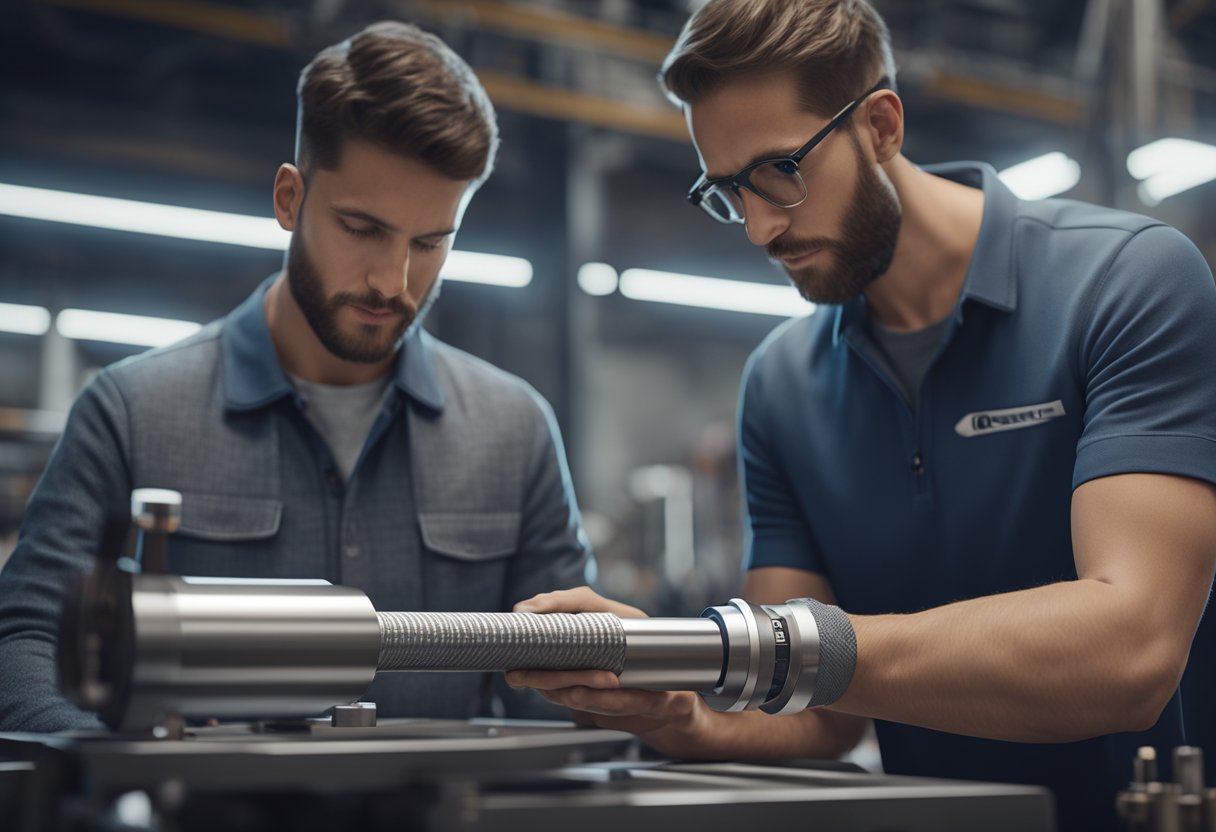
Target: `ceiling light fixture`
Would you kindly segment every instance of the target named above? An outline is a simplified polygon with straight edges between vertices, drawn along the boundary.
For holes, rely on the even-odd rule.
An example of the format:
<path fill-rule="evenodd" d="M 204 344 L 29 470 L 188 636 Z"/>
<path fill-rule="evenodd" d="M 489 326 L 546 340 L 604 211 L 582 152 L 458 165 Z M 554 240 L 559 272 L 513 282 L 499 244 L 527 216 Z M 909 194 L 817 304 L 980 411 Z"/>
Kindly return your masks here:
<path fill-rule="evenodd" d="M 64 337 L 75 340 L 97 341 L 147 347 L 165 346 L 193 334 L 201 328 L 201 324 L 195 322 L 79 309 L 64 309 L 56 318 L 56 329 Z"/>
<path fill-rule="evenodd" d="M 49 310 L 40 306 L 0 303 L 0 331 L 10 333 L 39 336 L 45 334 L 49 329 L 51 318 Z"/>
<path fill-rule="evenodd" d="M 697 276 L 636 268 L 626 270 L 621 274 L 619 287 L 622 294 L 629 299 L 783 317 L 807 316 L 816 306 L 804 300 L 792 286 Z"/>
<path fill-rule="evenodd" d="M 121 231 L 281 251 L 288 247 L 290 235 L 272 218 L 222 212 L 0 183 L 0 213 L 11 216 Z M 532 263 L 522 258 L 454 250 L 450 252 L 440 276 L 447 280 L 516 288 L 527 286 L 533 278 Z"/>
<path fill-rule="evenodd" d="M 999 172 L 998 176 L 1017 197 L 1024 200 L 1037 200 L 1057 195 L 1070 190 L 1079 182 L 1081 173 L 1079 163 L 1062 152 L 1056 151 L 1039 156 L 1014 165 Z"/>
<path fill-rule="evenodd" d="M 1141 181 L 1137 191 L 1141 201 L 1150 206 L 1157 205 L 1166 198 L 1216 179 L 1216 146 L 1196 141 L 1178 138 L 1163 138 L 1147 144 L 1132 151 L 1127 158 L 1127 170 L 1135 178 Z"/>

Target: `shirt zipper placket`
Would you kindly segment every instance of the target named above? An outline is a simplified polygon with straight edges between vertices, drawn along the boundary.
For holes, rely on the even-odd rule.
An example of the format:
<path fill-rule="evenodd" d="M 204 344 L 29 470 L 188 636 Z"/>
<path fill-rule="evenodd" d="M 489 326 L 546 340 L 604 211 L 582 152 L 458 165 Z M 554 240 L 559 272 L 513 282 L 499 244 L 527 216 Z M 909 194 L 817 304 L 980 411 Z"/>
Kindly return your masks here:
<path fill-rule="evenodd" d="M 898 400 L 903 412 L 911 424 L 909 464 L 914 495 L 918 502 L 932 495 L 925 463 L 926 455 L 925 448 L 927 441 L 923 435 L 924 415 L 928 408 L 929 399 L 927 385 L 929 375 L 953 336 L 956 326 L 951 326 L 944 334 L 940 343 L 925 369 L 918 388 L 919 407 L 914 411 L 904 394 L 886 372 L 850 339 L 845 339 L 852 350 L 882 381 Z"/>
<path fill-rule="evenodd" d="M 927 479 L 920 447 L 920 421 L 919 414 L 923 407 L 914 412 L 902 391 L 882 368 L 866 354 L 865 350 L 857 347 L 850 340 L 848 345 L 863 362 L 883 383 L 897 400 L 904 416 L 906 424 L 910 425 L 910 433 L 906 434 L 909 438 L 906 443 L 911 449 L 909 456 L 911 473 L 912 471 L 914 493 L 918 498 L 928 493 Z"/>
<path fill-rule="evenodd" d="M 918 499 L 926 499 L 932 494 L 926 471 L 925 461 L 928 452 L 929 438 L 924 433 L 926 423 L 931 425 L 931 421 L 925 414 L 930 410 L 931 398 L 928 382 L 935 365 L 944 353 L 954 335 L 958 325 L 957 317 L 947 327 L 934 353 L 926 366 L 918 387 L 918 399 L 919 405 L 913 416 L 915 449 L 911 461 L 915 493 Z"/>

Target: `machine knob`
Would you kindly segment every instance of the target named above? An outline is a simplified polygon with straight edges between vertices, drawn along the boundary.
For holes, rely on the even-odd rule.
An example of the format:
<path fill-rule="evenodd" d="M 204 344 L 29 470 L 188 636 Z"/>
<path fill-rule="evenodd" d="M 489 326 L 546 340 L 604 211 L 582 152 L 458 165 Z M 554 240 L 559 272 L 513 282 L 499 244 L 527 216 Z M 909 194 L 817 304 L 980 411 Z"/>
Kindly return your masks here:
<path fill-rule="evenodd" d="M 131 513 L 133 522 L 142 530 L 169 533 L 176 532 L 180 526 L 182 497 L 178 491 L 156 488 L 140 488 L 133 491 L 131 497 Z"/>
<path fill-rule="evenodd" d="M 1202 748 L 1192 746 L 1178 746 L 1173 753 L 1173 761 L 1175 782 L 1181 786 L 1183 793 L 1197 795 L 1202 793 L 1204 789 L 1204 765 Z"/>
<path fill-rule="evenodd" d="M 180 529 L 182 496 L 178 491 L 156 488 L 141 488 L 133 490 L 131 498 L 131 510 L 132 520 L 138 530 L 136 557 L 142 571 L 153 573 L 164 573 L 166 568 L 167 536 Z"/>
<path fill-rule="evenodd" d="M 1151 746 L 1143 746 L 1138 749 L 1133 762 L 1133 784 L 1142 787 L 1157 780 L 1157 760 L 1156 749 Z"/>

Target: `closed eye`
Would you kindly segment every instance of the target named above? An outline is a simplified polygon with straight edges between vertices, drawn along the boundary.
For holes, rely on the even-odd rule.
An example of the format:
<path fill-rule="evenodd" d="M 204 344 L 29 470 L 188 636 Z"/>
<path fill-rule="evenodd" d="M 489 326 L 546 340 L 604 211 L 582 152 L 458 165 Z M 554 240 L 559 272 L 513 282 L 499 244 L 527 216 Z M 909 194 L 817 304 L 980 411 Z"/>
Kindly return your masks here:
<path fill-rule="evenodd" d="M 339 219 L 339 223 L 345 232 L 355 237 L 359 238 L 370 239 L 379 237 L 384 234 L 384 230 L 380 227 L 375 225 L 371 225 L 364 227 L 358 227 L 352 226 L 343 220 Z"/>
<path fill-rule="evenodd" d="M 444 244 L 442 239 L 435 240 L 433 239 L 417 239 L 411 242 L 413 246 L 420 251 L 429 252 L 437 250 Z"/>

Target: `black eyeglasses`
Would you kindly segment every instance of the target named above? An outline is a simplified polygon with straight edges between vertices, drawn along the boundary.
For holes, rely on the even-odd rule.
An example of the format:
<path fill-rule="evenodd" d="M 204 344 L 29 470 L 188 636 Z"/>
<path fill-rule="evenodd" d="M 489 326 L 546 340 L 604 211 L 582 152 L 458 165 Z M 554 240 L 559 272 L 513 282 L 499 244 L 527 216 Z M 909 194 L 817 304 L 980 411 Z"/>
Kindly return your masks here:
<path fill-rule="evenodd" d="M 748 165 L 733 176 L 717 179 L 707 179 L 703 173 L 688 192 L 688 202 L 700 207 L 713 218 L 724 223 L 745 223 L 740 188 L 745 188 L 771 204 L 781 208 L 791 208 L 800 205 L 807 197 L 807 187 L 800 173 L 800 161 L 852 114 L 856 108 L 875 92 L 889 88 L 889 81 L 884 77 L 876 85 L 848 104 L 805 144 L 791 155 L 758 161 Z"/>

